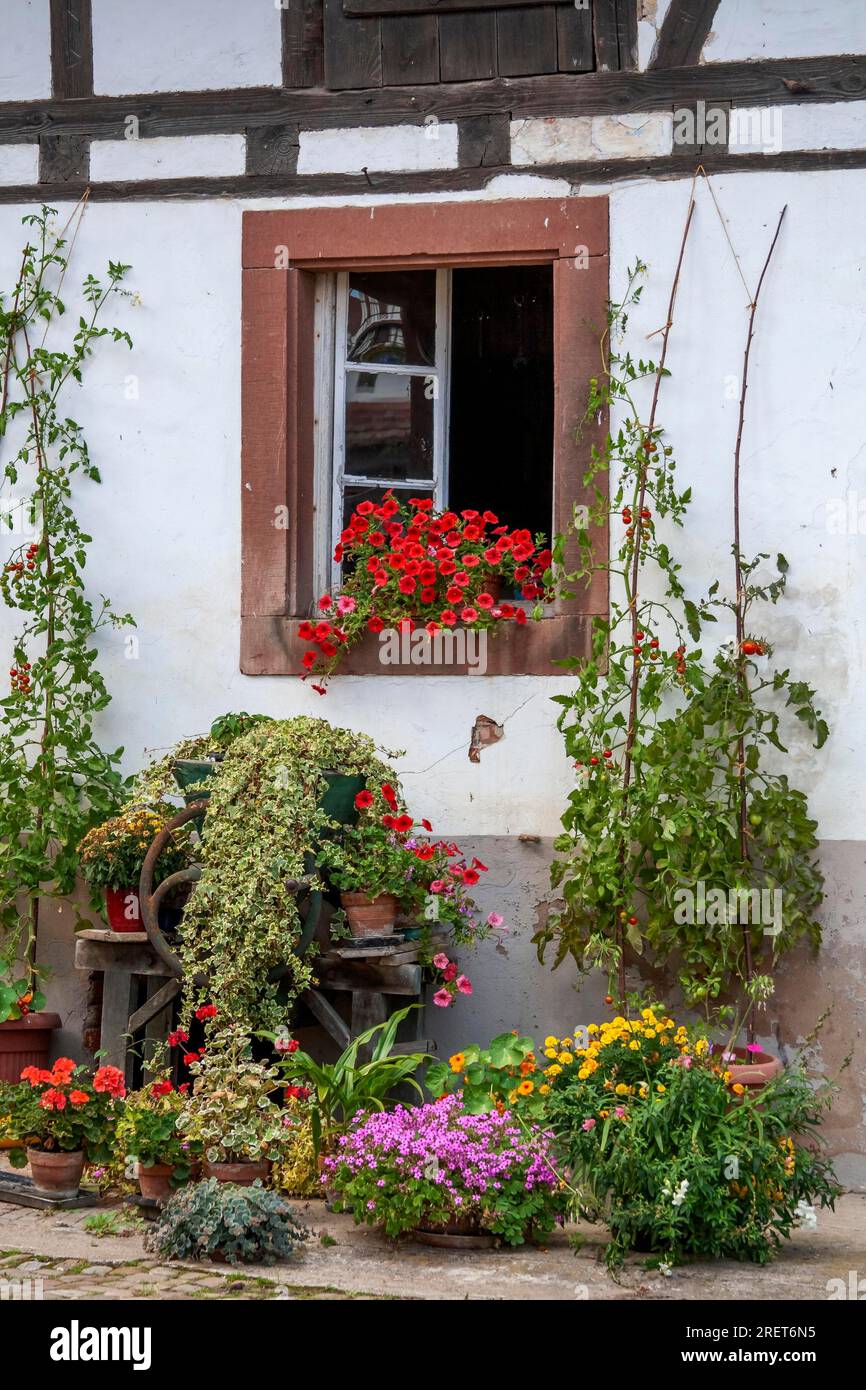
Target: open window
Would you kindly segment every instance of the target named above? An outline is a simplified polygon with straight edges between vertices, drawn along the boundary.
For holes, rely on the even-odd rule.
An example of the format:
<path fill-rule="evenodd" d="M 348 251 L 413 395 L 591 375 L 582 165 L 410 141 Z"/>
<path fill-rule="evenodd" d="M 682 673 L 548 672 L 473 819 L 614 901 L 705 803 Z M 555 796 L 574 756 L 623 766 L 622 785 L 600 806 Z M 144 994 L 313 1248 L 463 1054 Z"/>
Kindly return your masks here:
<path fill-rule="evenodd" d="M 334 544 L 359 501 L 380 500 L 386 490 L 431 498 L 436 507 L 491 509 L 506 524 L 549 536 L 566 528 L 574 504 L 590 500 L 583 476 L 605 421 L 582 422 L 590 374 L 595 372 L 607 291 L 607 200 L 597 198 L 256 212 L 244 214 L 243 533 L 242 669 L 249 674 L 297 674 L 301 648 L 296 625 L 311 614 L 317 594 L 339 582 Z M 603 575 L 580 595 L 550 606 L 541 622 L 510 628 L 491 645 L 490 673 L 556 674 L 555 661 L 589 652 L 592 615 L 606 612 L 607 594 Z M 354 649 L 341 668 L 347 674 L 386 674 L 371 647 Z M 608 537 L 600 533 L 594 540 L 603 555 Z"/>

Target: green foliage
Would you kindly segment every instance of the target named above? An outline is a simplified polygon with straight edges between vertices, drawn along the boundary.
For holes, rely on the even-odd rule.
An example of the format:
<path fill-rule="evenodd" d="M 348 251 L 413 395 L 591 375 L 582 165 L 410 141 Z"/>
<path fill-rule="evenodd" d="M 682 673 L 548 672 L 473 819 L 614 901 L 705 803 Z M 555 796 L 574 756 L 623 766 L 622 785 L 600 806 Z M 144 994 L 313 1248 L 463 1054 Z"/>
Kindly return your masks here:
<path fill-rule="evenodd" d="M 202 873 L 185 910 L 181 951 L 188 987 L 185 998 L 186 1018 L 204 997 L 217 999 L 225 1022 L 244 1022 L 249 1028 L 277 1028 L 284 1020 L 291 1002 L 312 980 L 312 963 L 294 953 L 303 929 L 296 896 L 299 881 L 321 888 L 312 857 L 324 834 L 335 829 L 320 806 L 327 787 L 324 771 L 364 775 L 372 785 L 395 780 L 392 770 L 378 756 L 371 738 L 306 716 L 291 720 L 261 722 L 231 742 L 208 785 L 211 792 L 201 848 Z"/>
<path fill-rule="evenodd" d="M 386 1022 L 373 1027 L 353 1040 L 334 1063 L 318 1063 L 306 1052 L 296 1047 L 289 1051 L 290 1043 L 285 1035 L 268 1035 L 282 1055 L 279 1066 L 285 1080 L 303 1091 L 309 1091 L 313 1141 L 315 1153 L 332 1150 L 337 1137 L 348 1125 L 357 1112 L 384 1109 L 385 1102 L 400 1084 L 410 1085 L 421 1097 L 423 1092 L 413 1076 L 428 1055 L 422 1052 L 393 1055 L 392 1051 L 399 1025 L 417 1005 L 411 1005 L 392 1014 Z M 369 1061 L 359 1062 L 358 1053 L 375 1039 Z"/>
<path fill-rule="evenodd" d="M 206 1052 L 189 1066 L 195 1080 L 177 1118 L 177 1129 L 201 1151 L 209 1163 L 268 1160 L 278 1157 L 284 1133 L 282 1111 L 272 1098 L 279 1082 L 279 1075 L 275 1068 L 253 1060 L 248 1035 L 243 1025 L 226 1023 L 210 1041 Z"/>
<path fill-rule="evenodd" d="M 66 414 L 63 399 L 69 382 L 81 383 L 84 365 L 101 338 L 132 346 L 127 332 L 98 325 L 107 302 L 119 293 L 128 266 L 110 261 L 105 283 L 88 274 L 83 287 L 86 308 L 65 347 L 46 346 L 47 332 L 66 310 L 60 294 L 67 263 L 64 239 L 52 231 L 53 208 L 22 219 L 32 230 L 12 292 L 0 296 L 0 447 L 12 445 L 2 466 L 3 514 L 10 531 L 23 526 L 26 536 L 14 545 L 0 574 L 0 593 L 6 606 L 22 614 L 22 624 L 13 641 L 10 694 L 0 702 L 0 934 L 0 973 L 11 973 L 22 954 L 27 983 L 33 985 L 40 896 L 68 895 L 74 885 L 78 843 L 89 827 L 105 819 L 123 797 L 118 769 L 121 750 L 104 754 L 94 739 L 93 722 L 110 698 L 97 664 L 96 635 L 106 627 L 132 623 L 130 616 L 117 614 L 104 595 L 94 604 L 85 591 L 84 572 L 91 538 L 78 523 L 71 496 L 79 475 L 100 482 L 80 425 Z M 0 1001 L 0 1018 L 20 1016 L 5 990 Z"/>
<path fill-rule="evenodd" d="M 307 1239 L 309 1233 L 300 1223 L 296 1214 L 284 1197 L 257 1184 L 247 1187 L 219 1183 L 212 1179 L 187 1186 L 175 1193 L 162 1209 L 145 1236 L 145 1247 L 165 1259 L 204 1259 L 218 1254 L 234 1265 L 239 1262 L 273 1264 L 289 1258 L 297 1245 Z"/>
<path fill-rule="evenodd" d="M 128 1095 L 117 1129 L 117 1146 L 125 1158 L 135 1156 L 141 1165 L 148 1167 L 157 1164 L 173 1165 L 174 1169 L 171 1179 L 173 1185 L 180 1185 L 188 1180 L 193 1161 L 200 1157 L 200 1146 L 197 1142 L 184 1139 L 176 1126 L 185 1098 L 163 1077 Z"/>
<path fill-rule="evenodd" d="M 210 736 L 212 744 L 221 749 L 226 747 L 238 737 L 247 732 L 252 728 L 261 723 L 272 722 L 269 716 L 260 714 L 252 715 L 246 711 L 234 713 L 230 712 L 216 718 L 211 725 Z"/>
<path fill-rule="evenodd" d="M 652 1076 L 646 1095 L 637 1093 L 628 1100 L 626 1118 L 617 1119 L 612 1110 L 602 1119 L 593 1085 L 580 1082 L 574 1072 L 551 1094 L 548 1115 L 584 1214 L 604 1220 L 613 1235 L 606 1256 L 612 1265 L 619 1264 L 630 1249 L 649 1250 L 671 1264 L 685 1258 L 731 1258 L 766 1263 L 798 1224 L 813 1224 L 815 1204 L 832 1207 L 840 1190 L 829 1162 L 816 1146 L 816 1131 L 829 1100 L 829 1086 L 816 1093 L 800 1069 L 787 1070 L 754 1096 L 747 1092 L 732 1103 L 730 1091 L 711 1067 L 696 1062 L 690 1067 L 665 1065 L 663 1092 Z"/>
<path fill-rule="evenodd" d="M 496 1036 L 485 1049 L 472 1043 L 451 1056 L 447 1064 L 438 1062 L 427 1069 L 424 1084 L 434 1097 L 461 1092 L 466 1114 L 480 1114 L 508 1107 L 523 1116 L 539 1116 L 544 1110 L 544 1096 L 539 1090 L 534 1041 L 529 1037 L 510 1032 Z"/>
<path fill-rule="evenodd" d="M 344 828 L 341 833 L 324 842 L 317 858 L 317 867 L 323 871 L 329 882 L 341 891 L 365 893 L 372 898 L 391 893 L 399 900 L 405 899 L 412 875 L 421 869 L 419 863 L 400 838 L 381 823 L 381 811 L 376 808 L 369 812 L 361 811 L 357 826 Z"/>
<path fill-rule="evenodd" d="M 814 733 L 817 747 L 828 735 L 809 687 L 785 671 L 758 674 L 770 646 L 757 637 L 724 645 L 708 664 L 699 645 L 705 626 L 740 612 L 746 634 L 759 631 L 758 605 L 776 602 L 784 592 L 788 563 L 779 555 L 775 579 L 760 577 L 765 555 L 742 561 L 743 593 L 726 599 L 717 580 L 699 604 L 686 597 L 680 566 L 656 526 L 682 527 L 692 491 L 677 485 L 675 458 L 662 429 L 645 425 L 633 395 L 640 384 L 668 374 L 651 361 L 636 360 L 618 344 L 640 292 L 638 264 L 621 303 L 611 305 L 602 346 L 602 373 L 591 380 L 586 421 L 610 409 L 622 419 L 600 449 L 593 447 L 586 480 L 595 502 L 554 545 L 553 567 L 559 592 L 570 594 L 601 570 L 610 574 L 610 617 L 594 619 L 593 656 L 577 669 L 574 693 L 555 697 L 567 755 L 575 764 L 576 782 L 564 813 L 551 880 L 562 902 L 534 936 L 540 959 L 551 949 L 555 967 L 570 955 L 582 970 L 598 966 L 621 979 L 625 948 L 675 965 L 688 1004 L 706 1002 L 739 983 L 753 999 L 767 996 L 769 976 L 750 973 L 745 941 L 755 959 L 767 950 L 767 968 L 804 936 L 817 946 L 821 933 L 814 915 L 822 897 L 822 877 L 815 861 L 816 837 L 805 796 L 768 764 L 766 754 L 785 753 L 780 724 L 786 707 Z M 702 880 L 707 890 L 749 895 L 746 907 L 708 925 L 680 911 L 683 889 L 694 892 Z M 780 920 L 769 933 L 751 904 L 780 893 Z M 607 561 L 593 553 L 593 527 L 613 530 L 612 554 Z M 576 546 L 577 567 L 566 560 Z"/>

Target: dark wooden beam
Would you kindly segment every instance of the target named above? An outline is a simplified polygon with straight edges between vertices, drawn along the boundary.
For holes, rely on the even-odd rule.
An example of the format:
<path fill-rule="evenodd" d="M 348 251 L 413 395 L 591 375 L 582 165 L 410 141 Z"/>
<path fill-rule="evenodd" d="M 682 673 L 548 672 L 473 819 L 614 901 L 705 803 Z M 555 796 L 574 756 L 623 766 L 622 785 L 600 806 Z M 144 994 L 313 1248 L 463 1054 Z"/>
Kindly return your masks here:
<path fill-rule="evenodd" d="M 52 91 L 56 98 L 78 98 L 93 94 L 93 68 L 91 0 L 50 0 L 50 24 Z"/>
<path fill-rule="evenodd" d="M 574 0 L 342 0 L 344 13 L 353 16 L 411 15 L 460 11 L 497 10 L 514 7 L 527 8 L 552 4 L 572 4 Z"/>
<path fill-rule="evenodd" d="M 513 165 L 485 165 L 442 171 L 362 175 L 316 175 L 266 174 L 100 183 L 90 185 L 90 201 L 197 200 L 210 197 L 341 196 L 370 193 L 456 192 L 483 188 L 491 179 L 516 172 Z M 819 171 L 866 168 L 866 150 L 829 150 L 742 154 L 705 148 L 700 160 L 708 173 L 786 171 Z M 569 180 L 574 186 L 639 178 L 691 178 L 696 168 L 695 156 L 687 153 L 653 158 L 571 162 L 532 167 L 531 172 L 546 178 Z M 0 204 L 80 197 L 88 185 L 81 183 L 0 186 Z"/>
<path fill-rule="evenodd" d="M 286 92 L 266 87 L 225 91 L 148 94 L 0 104 L 0 142 L 31 141 L 46 133 L 63 132 L 115 139 L 124 137 L 126 117 L 136 114 L 142 138 L 160 135 L 238 132 L 257 125 L 299 124 L 308 129 L 424 119 L 429 113 L 448 120 L 505 112 L 517 116 L 612 114 L 665 109 L 702 99 L 750 106 L 863 99 L 866 94 L 866 55 L 835 56 L 715 64 L 661 71 L 569 74 L 334 92 L 311 89 Z"/>
<path fill-rule="evenodd" d="M 650 69 L 668 69 L 697 65 L 720 0 L 671 0 L 650 60 Z"/>
<path fill-rule="evenodd" d="M 282 9 L 282 86 L 287 89 L 312 87 L 321 85 L 324 71 L 323 0 L 292 0 L 288 7 Z"/>

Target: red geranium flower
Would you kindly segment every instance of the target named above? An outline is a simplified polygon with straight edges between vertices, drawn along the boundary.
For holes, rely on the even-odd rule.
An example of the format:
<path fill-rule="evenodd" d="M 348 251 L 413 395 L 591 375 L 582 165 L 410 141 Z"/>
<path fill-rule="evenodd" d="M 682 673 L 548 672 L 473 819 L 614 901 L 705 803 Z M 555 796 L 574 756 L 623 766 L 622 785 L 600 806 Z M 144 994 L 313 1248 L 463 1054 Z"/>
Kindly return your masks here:
<path fill-rule="evenodd" d="M 199 1021 L 203 1021 L 211 1019 L 217 1016 L 217 1006 L 213 1003 L 201 1006 L 195 1012 L 195 1016 Z"/>
<path fill-rule="evenodd" d="M 67 1100 L 65 1093 L 55 1088 L 51 1088 L 44 1092 L 39 1101 L 40 1107 L 49 1110 L 54 1110 L 61 1111 L 66 1108 Z"/>
<path fill-rule="evenodd" d="M 151 1096 L 156 1097 L 164 1096 L 170 1094 L 173 1090 L 172 1082 L 168 1080 L 154 1082 L 150 1089 Z"/>
<path fill-rule="evenodd" d="M 123 1098 L 126 1093 L 124 1075 L 118 1068 L 110 1065 L 104 1065 L 97 1070 L 93 1079 L 93 1089 L 100 1093 L 107 1093 L 116 1098 Z"/>
<path fill-rule="evenodd" d="M 85 1092 L 81 1090 L 72 1090 L 69 1095 L 69 1101 L 74 1106 L 80 1107 L 90 1102 L 90 1096 Z"/>
<path fill-rule="evenodd" d="M 169 1047 L 175 1047 L 189 1040 L 189 1034 L 181 1028 L 169 1033 L 167 1040 Z"/>

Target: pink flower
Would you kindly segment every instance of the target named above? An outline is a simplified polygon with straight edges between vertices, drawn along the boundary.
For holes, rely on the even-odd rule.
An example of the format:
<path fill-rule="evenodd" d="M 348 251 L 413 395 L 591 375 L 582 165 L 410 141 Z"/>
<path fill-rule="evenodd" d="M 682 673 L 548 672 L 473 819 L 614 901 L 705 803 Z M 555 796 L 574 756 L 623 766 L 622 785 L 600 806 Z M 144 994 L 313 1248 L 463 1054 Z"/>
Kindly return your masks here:
<path fill-rule="evenodd" d="M 446 969 L 450 962 L 448 957 L 444 952 L 440 952 L 433 957 L 433 964 L 437 969 L 441 971 Z"/>
<path fill-rule="evenodd" d="M 454 980 L 458 973 L 458 968 L 455 962 L 450 961 L 443 971 L 443 978 L 447 984 Z"/>
<path fill-rule="evenodd" d="M 504 923 L 504 919 L 503 916 L 496 912 L 491 912 L 488 916 L 486 924 L 495 929 L 502 927 Z"/>
<path fill-rule="evenodd" d="M 746 1050 L 750 1053 L 756 1054 L 761 1052 L 761 1046 L 755 1043 L 751 1043 L 747 1045 Z"/>
<path fill-rule="evenodd" d="M 625 1116 L 626 1112 L 625 1108 L 621 1106 L 617 1106 L 614 1111 L 615 1115 L 618 1119 L 622 1119 Z"/>
<path fill-rule="evenodd" d="M 341 615 L 351 614 L 356 609 L 356 600 L 348 595 L 341 595 L 338 599 L 336 604 L 337 612 Z"/>
<path fill-rule="evenodd" d="M 445 887 L 444 881 L 440 879 L 437 879 L 430 882 L 430 891 L 435 894 L 441 893 Z"/>
<path fill-rule="evenodd" d="M 456 981 L 457 990 L 464 995 L 471 995 L 473 992 L 473 988 L 469 979 L 464 975 L 459 975 Z"/>
<path fill-rule="evenodd" d="M 441 1008 L 446 1008 L 452 1003 L 453 997 L 451 993 L 446 988 L 441 988 L 434 994 L 433 999 L 434 1004 Z"/>
<path fill-rule="evenodd" d="M 586 1132 L 590 1132 L 596 1127 L 596 1120 L 590 1116 L 582 1122 L 582 1129 Z"/>
<path fill-rule="evenodd" d="M 690 1055 L 684 1054 L 679 1058 L 679 1064 L 686 1069 L 690 1069 L 693 1060 Z"/>

